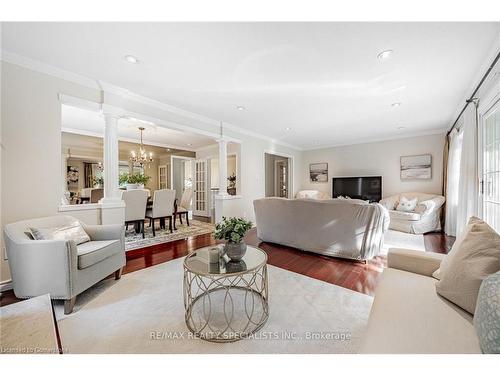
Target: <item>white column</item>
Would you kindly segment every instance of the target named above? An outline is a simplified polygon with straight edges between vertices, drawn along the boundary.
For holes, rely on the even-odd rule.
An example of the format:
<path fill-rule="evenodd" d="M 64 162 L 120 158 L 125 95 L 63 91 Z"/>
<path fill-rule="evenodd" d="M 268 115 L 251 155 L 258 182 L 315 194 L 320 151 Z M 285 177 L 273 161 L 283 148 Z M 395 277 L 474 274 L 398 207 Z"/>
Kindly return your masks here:
<path fill-rule="evenodd" d="M 104 141 L 104 161 L 103 165 L 104 169 L 104 197 L 101 201 L 101 203 L 113 203 L 121 201 L 118 191 L 119 165 L 118 133 L 118 115 L 106 113 L 104 115 L 105 122 Z"/>
<path fill-rule="evenodd" d="M 62 186 L 62 195 L 68 199 L 69 199 L 70 194 L 67 187 L 67 162 L 69 155 L 67 154 L 62 154 L 61 162 Z"/>
<path fill-rule="evenodd" d="M 227 141 L 223 139 L 218 140 L 219 146 L 219 195 L 228 195 L 227 190 Z"/>

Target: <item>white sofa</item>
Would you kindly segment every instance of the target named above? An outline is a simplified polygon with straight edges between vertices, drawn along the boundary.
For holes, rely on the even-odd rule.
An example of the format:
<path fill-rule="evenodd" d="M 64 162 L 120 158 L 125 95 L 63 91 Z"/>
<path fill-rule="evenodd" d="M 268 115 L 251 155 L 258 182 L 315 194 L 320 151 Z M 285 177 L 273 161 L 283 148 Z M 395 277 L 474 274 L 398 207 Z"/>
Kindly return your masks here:
<path fill-rule="evenodd" d="M 432 273 L 439 268 L 443 255 L 441 254 L 399 249 L 390 249 L 388 256 L 388 268 L 384 270 L 382 277 L 377 288 L 368 323 L 360 350 L 364 354 L 406 354 L 482 353 L 473 323 L 473 316 L 464 310 L 436 294 L 435 285 L 437 280 L 432 277 Z"/>
<path fill-rule="evenodd" d="M 441 209 L 445 201 L 444 197 L 439 195 L 414 192 L 408 192 L 387 197 L 378 202 L 385 207 L 389 211 L 390 221 L 390 229 L 409 233 L 418 234 L 441 230 Z M 396 208 L 402 196 L 411 199 L 417 198 L 417 206 L 414 212 L 409 212 L 397 211 Z"/>
<path fill-rule="evenodd" d="M 388 218 L 387 211 L 378 203 L 368 203 L 363 201 L 345 200 L 318 200 L 304 199 L 264 198 L 254 201 L 254 206 L 257 230 L 257 235 L 261 240 L 292 247 L 302 250 L 330 256 L 360 260 L 370 259 L 379 254 L 383 241 L 383 234 L 387 228 Z"/>
<path fill-rule="evenodd" d="M 295 197 L 297 199 L 316 199 L 318 200 L 331 199 L 330 195 L 328 193 L 319 191 L 317 190 L 302 190 L 298 192 L 297 193 Z"/>

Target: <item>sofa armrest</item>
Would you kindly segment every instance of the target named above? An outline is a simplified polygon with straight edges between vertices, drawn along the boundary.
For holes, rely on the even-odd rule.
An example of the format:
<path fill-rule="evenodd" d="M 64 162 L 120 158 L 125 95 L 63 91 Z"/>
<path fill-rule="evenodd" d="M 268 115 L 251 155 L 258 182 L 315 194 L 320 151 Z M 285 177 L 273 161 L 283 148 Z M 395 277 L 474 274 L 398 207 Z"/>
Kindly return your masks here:
<path fill-rule="evenodd" d="M 77 267 L 77 248 L 74 241 L 50 240 L 35 240 L 13 241 L 7 238 L 7 252 L 16 296 L 20 298 L 24 298 L 36 296 L 42 294 L 50 293 L 51 298 L 58 298 L 67 299 L 73 297 L 75 293 L 74 287 L 76 279 Z"/>
<path fill-rule="evenodd" d="M 388 210 L 394 210 L 398 202 L 399 198 L 398 196 L 389 196 L 391 197 L 387 197 L 380 200 L 379 203 L 380 204 Z"/>
<path fill-rule="evenodd" d="M 111 240 L 122 240 L 124 243 L 125 229 L 124 225 L 119 224 L 97 225 L 90 225 L 82 224 L 85 231 L 88 234 L 92 241 Z"/>
<path fill-rule="evenodd" d="M 419 205 L 422 205 L 424 208 L 423 213 L 422 211 L 420 215 L 425 216 L 435 212 L 441 208 L 445 201 L 445 197 L 439 196 L 434 198 L 420 202 Z"/>
<path fill-rule="evenodd" d="M 445 255 L 443 254 L 396 248 L 390 248 L 388 254 L 388 267 L 419 274 L 426 276 L 432 276 L 433 272 L 437 270 L 440 266 L 441 262 Z"/>

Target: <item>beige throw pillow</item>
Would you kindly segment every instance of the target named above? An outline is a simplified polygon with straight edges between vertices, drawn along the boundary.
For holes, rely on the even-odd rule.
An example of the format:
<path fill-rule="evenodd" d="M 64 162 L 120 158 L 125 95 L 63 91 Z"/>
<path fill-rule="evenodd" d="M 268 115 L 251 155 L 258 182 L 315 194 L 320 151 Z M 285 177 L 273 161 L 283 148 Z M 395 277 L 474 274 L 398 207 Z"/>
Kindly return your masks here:
<path fill-rule="evenodd" d="M 35 240 L 73 240 L 77 245 L 83 243 L 90 241 L 90 238 L 81 225 L 77 220 L 76 220 L 63 227 L 49 228 L 29 228 L 32 235 Z"/>
<path fill-rule="evenodd" d="M 490 226 L 480 219 L 476 217 L 471 217 L 462 235 L 458 237 L 450 252 L 443 260 L 440 267 L 432 276 L 440 280 L 436 283 L 436 291 L 440 295 L 474 315 L 478 293 L 481 283 L 486 277 L 500 270 L 500 235 L 495 232 Z"/>

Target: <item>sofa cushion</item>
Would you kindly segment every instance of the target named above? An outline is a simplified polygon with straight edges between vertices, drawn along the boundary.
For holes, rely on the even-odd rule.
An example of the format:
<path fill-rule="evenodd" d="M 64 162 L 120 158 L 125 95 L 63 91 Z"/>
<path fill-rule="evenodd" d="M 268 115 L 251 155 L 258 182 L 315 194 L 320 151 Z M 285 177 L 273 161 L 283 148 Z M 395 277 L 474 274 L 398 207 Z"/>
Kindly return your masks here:
<path fill-rule="evenodd" d="M 389 213 L 391 219 L 402 220 L 413 221 L 417 221 L 421 219 L 421 214 L 414 212 L 405 212 L 401 211 L 391 210 Z"/>
<path fill-rule="evenodd" d="M 457 239 L 451 250 L 443 260 L 439 269 L 433 275 L 440 280 L 436 285 L 437 292 L 442 296 L 473 314 L 476 307 L 476 302 L 481 282 L 488 276 L 500 270 L 500 236 L 490 226 L 480 219 L 475 217 L 471 217 L 464 231 Z"/>
<path fill-rule="evenodd" d="M 400 200 L 396 208 L 397 211 L 410 212 L 414 212 L 415 208 L 416 208 L 418 203 L 418 199 L 416 197 L 412 199 L 409 199 L 405 198 L 407 197 L 401 196 Z"/>
<path fill-rule="evenodd" d="M 389 268 L 384 271 L 376 291 L 368 324 L 361 347 L 361 353 L 414 354 L 437 353 L 481 353 L 477 336 L 472 322 L 473 316 L 438 295 L 435 291 L 436 280 L 430 277 L 404 271 Z"/>
<path fill-rule="evenodd" d="M 121 251 L 121 244 L 120 240 L 104 240 L 102 241 L 93 241 L 87 242 L 77 246 L 78 262 L 78 268 L 83 269 L 91 266 Z"/>
<path fill-rule="evenodd" d="M 474 324 L 479 338 L 480 346 L 483 352 L 487 354 L 500 354 L 500 271 L 489 276 L 482 282 L 478 296 L 478 299 L 474 316 Z"/>
<path fill-rule="evenodd" d="M 90 241 L 90 238 L 83 228 L 78 220 L 75 219 L 70 222 L 66 223 L 62 226 L 46 227 L 28 227 L 29 231 L 35 240 L 72 240 L 78 245 Z"/>

